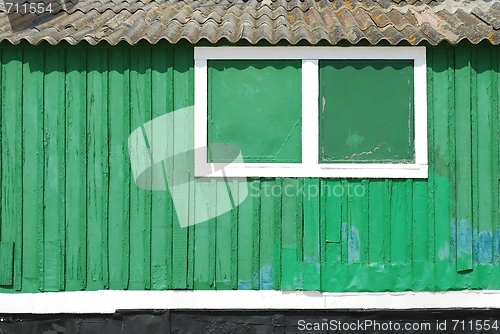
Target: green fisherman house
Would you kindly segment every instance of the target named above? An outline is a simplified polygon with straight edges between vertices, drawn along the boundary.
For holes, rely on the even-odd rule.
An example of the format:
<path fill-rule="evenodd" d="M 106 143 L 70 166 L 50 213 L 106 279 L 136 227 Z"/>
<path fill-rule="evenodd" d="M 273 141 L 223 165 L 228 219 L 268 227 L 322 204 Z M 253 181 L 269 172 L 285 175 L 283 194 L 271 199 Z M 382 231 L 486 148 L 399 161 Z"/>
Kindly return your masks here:
<path fill-rule="evenodd" d="M 387 297 L 399 293 L 410 301 L 428 291 L 432 297 L 424 306 L 499 307 L 500 275 L 500 226 L 499 211 L 500 5 L 499 1 L 406 0 L 218 0 L 88 1 L 20 3 L 0 2 L 0 313 L 24 313 L 51 312 L 98 313 L 116 309 L 246 307 L 314 308 L 319 299 L 322 308 L 363 307 L 355 298 L 376 298 L 365 307 L 397 307 Z M 469 295 L 469 304 L 460 302 L 463 295 Z"/>

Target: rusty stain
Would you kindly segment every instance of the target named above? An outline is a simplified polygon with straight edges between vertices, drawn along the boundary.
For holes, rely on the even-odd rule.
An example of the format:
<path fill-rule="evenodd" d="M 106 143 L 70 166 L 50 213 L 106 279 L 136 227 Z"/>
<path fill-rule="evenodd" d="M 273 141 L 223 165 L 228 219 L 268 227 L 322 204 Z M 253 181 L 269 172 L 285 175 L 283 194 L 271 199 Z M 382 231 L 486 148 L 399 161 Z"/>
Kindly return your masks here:
<path fill-rule="evenodd" d="M 354 7 L 350 1 L 348 0 L 343 1 L 345 2 L 346 5 L 347 3 L 348 8 L 352 10 L 353 8 L 354 10 Z"/>
<path fill-rule="evenodd" d="M 492 38 L 494 35 L 493 31 L 487 38 L 488 38 L 488 40 L 494 44 L 495 42 L 493 38 Z"/>
<path fill-rule="evenodd" d="M 304 18 L 310 18 L 310 15 L 306 15 L 308 16 L 304 16 Z"/>

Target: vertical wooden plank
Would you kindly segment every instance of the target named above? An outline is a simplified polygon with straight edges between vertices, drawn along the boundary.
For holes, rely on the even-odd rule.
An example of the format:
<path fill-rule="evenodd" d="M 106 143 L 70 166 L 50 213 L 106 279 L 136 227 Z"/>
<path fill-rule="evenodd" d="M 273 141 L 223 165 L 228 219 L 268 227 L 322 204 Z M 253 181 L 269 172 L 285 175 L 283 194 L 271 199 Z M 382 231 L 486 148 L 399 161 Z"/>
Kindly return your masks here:
<path fill-rule="evenodd" d="M 92 48 L 87 50 L 87 150 L 88 154 L 87 167 L 87 260 L 87 289 L 92 290 L 107 288 L 109 276 L 108 267 L 108 205 L 109 168 L 108 159 L 108 100 L 108 48 Z"/>
<path fill-rule="evenodd" d="M 427 213 L 427 237 L 429 241 L 427 249 L 427 257 L 432 264 L 432 268 L 435 268 L 435 215 L 435 200 L 436 174 L 433 169 L 436 165 L 435 160 L 435 155 L 432 153 L 428 153 L 428 162 L 431 167 L 431 170 L 428 176 L 427 185 L 428 202 L 427 205 L 428 208 Z M 434 145 L 434 135 L 436 124 L 432 121 L 434 118 L 434 113 L 432 101 L 434 93 L 434 88 L 432 84 L 432 75 L 431 68 L 427 66 L 427 84 L 428 100 L 427 107 L 429 124 L 428 125 L 428 152 L 435 152 L 432 148 Z M 427 51 L 427 60 L 428 64 L 433 64 L 433 55 L 432 51 Z"/>
<path fill-rule="evenodd" d="M 389 200 L 386 196 L 386 185 L 384 180 L 372 180 L 369 184 L 369 219 L 368 223 L 369 225 L 369 240 L 372 241 L 369 246 L 369 263 L 380 263 L 384 262 L 385 254 L 385 244 L 387 241 L 388 234 L 385 230 L 385 222 L 384 203 Z M 356 193 L 352 192 L 350 196 L 356 196 Z"/>
<path fill-rule="evenodd" d="M 127 143 L 130 132 L 130 65 L 129 50 L 124 48 L 111 48 L 109 52 L 108 65 L 108 80 L 110 88 L 108 97 L 109 113 L 109 218 L 108 223 L 109 243 L 108 247 L 109 275 L 109 289 L 127 289 L 129 281 L 130 227 L 130 199 L 131 177 Z"/>
<path fill-rule="evenodd" d="M 429 119 L 432 124 L 429 135 L 433 138 L 429 139 L 429 160 L 431 168 L 429 176 L 433 183 L 434 194 L 433 199 L 433 208 L 434 229 L 428 232 L 434 234 L 434 253 L 436 264 L 436 283 L 444 289 L 447 283 L 440 279 L 451 261 L 450 208 L 450 178 L 452 174 L 450 163 L 451 155 L 449 139 L 451 128 L 449 120 L 451 108 L 448 101 L 454 96 L 450 80 L 450 55 L 453 49 L 447 48 L 436 48 L 429 51 L 428 62 L 433 65 L 429 69 L 429 95 L 431 99 L 429 106 Z"/>
<path fill-rule="evenodd" d="M 46 75 L 44 84 L 44 105 L 45 151 L 44 182 L 44 204 L 45 208 L 44 215 L 45 226 L 44 235 L 44 291 L 59 291 L 64 289 L 64 261 L 65 237 L 65 141 L 60 139 L 65 137 L 65 95 L 64 66 L 65 54 L 63 49 L 50 48 L 46 50 L 45 67 Z"/>
<path fill-rule="evenodd" d="M 0 148 L 3 148 L 3 128 L 2 124 L 4 105 L 4 95 L 5 97 L 4 89 L 5 85 L 2 79 L 5 77 L 5 67 L 3 59 L 3 53 L 0 49 L 0 59 L 2 60 L 0 63 L 0 121 Z M 4 198 L 3 191 L 3 176 L 2 178 L 3 172 L 2 158 L 2 154 L 0 151 L 0 203 L 3 203 Z M 0 237 L 3 229 L 2 218 L 3 211 L 0 207 Z"/>
<path fill-rule="evenodd" d="M 319 200 L 320 196 L 319 181 L 318 179 L 305 179 L 304 182 L 304 229 L 303 233 L 304 237 L 303 246 L 303 256 L 305 262 L 315 262 L 320 261 L 319 237 L 320 233 L 319 228 Z"/>
<path fill-rule="evenodd" d="M 475 227 L 477 231 L 477 240 L 475 240 L 475 261 L 479 263 L 493 263 L 493 236 L 495 225 L 495 215 L 498 210 L 494 201 L 496 200 L 498 192 L 498 173 L 495 173 L 496 170 L 498 155 L 494 155 L 495 149 L 494 142 L 498 141 L 492 125 L 495 119 L 493 115 L 496 111 L 492 94 L 493 90 L 492 49 L 482 47 L 477 49 L 477 56 L 475 66 L 477 73 L 476 79 L 477 84 L 474 114 L 476 119 L 474 132 L 476 133 L 475 150 L 477 152 L 475 161 L 475 168 L 477 183 L 474 194 L 477 211 L 477 223 Z"/>
<path fill-rule="evenodd" d="M 2 195 L 1 202 L 1 227 L 0 240 L 7 242 L 14 242 L 13 289 L 21 290 L 22 230 L 21 223 L 22 219 L 22 140 L 22 50 L 9 49 L 2 52 L 2 76 L 3 80 L 2 89 L 1 131 L 2 135 L 1 150 L 1 183 L 0 187 Z"/>
<path fill-rule="evenodd" d="M 478 112 L 477 71 L 478 71 L 477 56 L 480 51 L 476 48 L 471 48 L 469 64 L 470 68 L 470 113 L 471 135 L 470 139 L 471 143 L 471 154 L 470 158 L 471 162 L 471 195 L 472 229 L 471 245 L 472 249 L 472 264 L 478 263 L 478 228 L 480 223 L 479 220 L 479 205 L 478 201 L 479 197 L 478 190 L 480 182 L 478 172 L 479 168 L 478 163 L 478 118 L 479 120 Z M 482 114 L 485 111 L 481 111 Z"/>
<path fill-rule="evenodd" d="M 350 201 L 347 199 L 351 199 L 347 195 L 346 189 L 348 184 L 346 179 L 342 179 L 340 184 L 343 190 L 342 194 L 340 198 L 342 202 L 341 211 L 341 260 L 342 264 L 347 264 L 348 260 L 348 248 L 349 244 L 348 231 L 350 223 Z"/>
<path fill-rule="evenodd" d="M 326 180 L 321 180 L 322 183 L 321 204 L 322 215 L 324 215 L 324 240 L 325 244 L 324 253 L 322 250 L 322 261 L 324 261 L 321 270 L 321 291 L 333 291 L 335 288 L 335 283 L 337 279 L 336 271 L 341 265 L 341 245 L 342 215 L 342 205 L 343 187 L 339 180 Z"/>
<path fill-rule="evenodd" d="M 86 110 L 86 51 L 69 48 L 66 52 L 66 85 L 65 89 L 66 131 L 66 154 L 65 159 L 66 163 L 65 174 L 66 183 L 65 187 L 66 191 L 66 272 L 67 290 L 83 290 L 86 286 L 86 247 L 87 243 L 86 222 L 87 211 L 86 200 L 86 188 L 87 172 L 86 168 L 87 152 L 87 114 L 81 111 Z"/>
<path fill-rule="evenodd" d="M 194 229 L 192 225 L 187 227 L 188 238 L 187 245 L 187 262 L 186 285 L 186 289 L 193 289 L 194 283 L 194 244 L 195 238 Z M 195 186 L 195 182 L 189 182 L 189 195 L 191 203 L 189 203 L 189 217 L 194 217 L 197 208 L 197 204 L 194 200 L 196 193 Z M 194 124 L 194 114 L 188 124 Z M 194 166 L 194 161 L 192 161 L 190 166 Z"/>
<path fill-rule="evenodd" d="M 260 274 L 261 262 L 261 256 L 260 258 L 262 244 L 261 237 L 261 230 L 262 218 L 261 214 L 262 194 L 263 189 L 262 186 L 262 179 L 255 179 L 254 184 L 255 188 L 259 195 L 255 199 L 253 203 L 252 211 L 253 223 L 253 255 L 252 253 L 253 261 L 253 272 L 254 278 L 252 282 L 252 289 L 260 289 L 261 285 L 261 278 Z"/>
<path fill-rule="evenodd" d="M 368 250 L 370 246 L 370 242 L 368 238 L 368 233 L 369 229 L 368 224 L 368 202 L 371 195 L 369 191 L 369 182 L 366 180 L 349 180 L 346 184 L 345 190 L 348 204 L 349 205 L 348 212 L 347 243 L 347 260 L 349 264 L 360 263 L 368 263 Z M 353 196 L 350 190 L 355 189 L 361 187 L 367 190 L 364 197 Z"/>
<path fill-rule="evenodd" d="M 196 224 L 194 228 L 194 288 L 202 290 L 215 289 L 216 257 L 216 231 L 217 225 L 216 218 L 208 221 Z M 215 216 L 217 205 L 217 195 L 205 193 L 209 188 L 199 187 L 195 194 L 195 202 L 197 206 L 195 211 L 201 213 L 203 209 L 199 206 L 207 206 L 204 209 L 211 213 L 212 216 Z M 216 179 L 210 180 L 212 190 L 216 188 Z M 208 199 L 207 203 L 203 203 L 204 198 Z"/>
<path fill-rule="evenodd" d="M 472 136 L 471 129 L 471 98 L 470 94 L 471 76 L 470 60 L 471 56 L 471 49 L 463 47 L 456 49 L 456 60 L 455 93 L 456 147 L 456 189 L 457 195 L 456 199 L 457 205 L 457 271 L 472 270 L 472 255 L 473 251 L 472 246 L 472 233 L 473 229 L 472 212 L 472 185 L 471 181 L 472 175 L 471 156 L 472 152 L 471 141 Z"/>
<path fill-rule="evenodd" d="M 151 277 L 151 204 L 151 191 L 138 188 L 135 183 L 131 183 L 130 210 L 130 289 L 150 289 Z M 151 121 L 151 53 L 149 49 L 138 48 L 130 50 L 130 91 L 131 131 L 137 128 L 142 127 L 145 133 L 144 123 Z"/>
<path fill-rule="evenodd" d="M 232 254 L 236 249 L 236 240 L 232 239 L 232 230 L 231 211 L 225 213 L 228 203 L 223 199 L 226 199 L 228 190 L 226 182 L 223 179 L 216 182 L 217 195 L 217 213 L 215 229 L 216 229 L 216 264 L 215 269 L 216 289 L 220 290 L 232 288 L 232 268 L 236 267 L 235 263 L 232 262 L 233 259 Z"/>
<path fill-rule="evenodd" d="M 0 272 L 0 285 L 9 286 L 13 285 L 14 265 L 14 243 L 10 242 L 0 241 L 0 268 L 2 269 Z"/>
<path fill-rule="evenodd" d="M 172 269 L 171 258 L 172 251 L 171 246 L 172 220 L 174 214 L 172 200 L 168 188 L 163 191 L 153 191 L 152 195 L 151 230 L 151 278 L 152 289 L 165 289 L 171 287 L 171 273 Z M 173 105 L 172 52 L 172 48 L 152 48 L 152 120 L 172 111 Z M 166 156 L 173 156 L 173 141 L 167 141 L 166 146 Z M 173 134 L 173 122 L 167 122 L 162 130 L 169 134 Z M 171 175 L 173 166 L 172 165 L 166 166 L 164 161 L 163 166 L 165 175 Z M 159 137 L 153 133 L 153 138 Z"/>
<path fill-rule="evenodd" d="M 500 196 L 499 192 L 500 184 L 500 154 L 499 150 L 500 132 L 499 118 L 500 108 L 500 51 L 496 47 L 492 53 L 492 71 L 493 69 L 492 81 L 493 85 L 491 98 L 492 100 L 492 105 L 494 109 L 496 108 L 497 112 L 492 112 L 492 117 L 493 121 L 491 125 L 492 129 L 493 138 L 497 138 L 497 140 L 493 140 L 492 149 L 492 153 L 495 158 L 493 169 L 494 185 L 494 199 L 493 204 L 500 208 Z M 497 221 L 494 225 L 494 253 L 493 260 L 496 264 L 500 259 L 500 210 L 497 209 L 493 217 Z"/>
<path fill-rule="evenodd" d="M 299 184 L 301 183 L 298 179 L 287 178 L 283 179 L 281 195 L 281 224 L 282 228 L 281 237 L 281 245 L 282 249 L 281 262 L 281 288 L 284 290 L 302 290 L 304 278 L 303 275 L 302 262 L 299 253 L 300 244 L 298 231 L 303 232 L 298 227 L 302 218 L 298 209 L 302 202 L 298 200 L 302 195 L 300 192 Z"/>
<path fill-rule="evenodd" d="M 256 181 L 248 178 L 248 186 L 243 182 L 239 184 L 240 189 L 243 187 L 248 187 L 248 195 L 244 202 L 238 206 L 238 224 L 236 225 L 238 230 L 237 267 L 238 289 L 247 290 L 252 289 L 254 286 L 254 260 L 254 252 L 256 252 L 255 248 L 258 248 L 254 238 L 255 229 L 254 226 L 255 222 L 258 221 L 259 217 L 254 215 L 254 208 L 260 195 L 260 190 Z"/>
<path fill-rule="evenodd" d="M 273 228 L 274 239 L 273 246 L 273 257 L 274 285 L 276 290 L 281 290 L 282 273 L 281 270 L 282 254 L 281 250 L 282 230 L 282 219 L 281 221 L 282 213 L 281 200 L 283 185 L 283 178 L 277 178 L 275 182 L 278 187 L 274 189 L 276 190 L 271 194 L 273 196 L 274 206 L 273 215 L 274 213 Z"/>
<path fill-rule="evenodd" d="M 339 180 L 322 180 L 325 184 L 324 190 L 325 202 L 325 212 L 326 228 L 325 232 L 326 234 L 325 238 L 327 243 L 340 243 L 341 237 L 341 227 L 342 221 L 341 214 L 342 198 L 344 190 L 342 184 Z"/>
<path fill-rule="evenodd" d="M 276 236 L 274 228 L 275 218 L 274 210 L 275 210 L 276 201 L 272 193 L 273 187 L 278 185 L 276 179 L 266 179 L 261 181 L 261 191 L 260 232 L 260 264 L 259 268 L 260 284 L 260 290 L 270 290 L 275 289 L 274 282 L 275 268 L 273 267 L 274 263 L 274 244 Z"/>
<path fill-rule="evenodd" d="M 303 251 L 304 271 L 304 290 L 319 290 L 320 286 L 320 273 L 318 264 L 321 260 L 320 245 L 320 230 L 319 215 L 320 193 L 320 185 L 318 179 L 304 179 L 303 206 L 303 218 L 304 222 L 303 229 Z"/>
<path fill-rule="evenodd" d="M 432 268 L 430 265 L 429 249 L 430 245 L 429 239 L 428 212 L 428 204 L 429 200 L 428 195 L 427 180 L 414 180 L 413 185 L 413 193 L 412 200 L 413 212 L 413 254 L 412 258 L 413 264 L 413 279 L 414 281 L 413 288 L 417 290 L 427 290 L 433 285 L 433 271 L 428 268 Z"/>
<path fill-rule="evenodd" d="M 22 288 L 26 292 L 39 292 L 41 270 L 39 263 L 43 257 L 43 250 L 39 245 L 43 240 L 43 218 L 44 148 L 43 143 L 44 139 L 43 120 L 44 111 L 43 106 L 44 52 L 25 52 L 23 60 L 23 75 L 24 79 L 23 86 L 23 150 L 24 154 L 23 175 L 23 278 Z"/>
<path fill-rule="evenodd" d="M 407 203 L 408 194 L 407 183 L 403 180 L 396 180 L 392 182 L 392 187 L 391 191 L 392 195 L 391 200 L 391 235 L 390 244 L 391 248 L 390 251 L 391 255 L 390 260 L 393 263 L 403 263 L 410 260 L 406 247 L 407 243 L 406 237 L 409 233 L 409 225 L 412 223 L 407 214 L 408 210 Z"/>
<path fill-rule="evenodd" d="M 320 179 L 319 182 L 319 242 L 320 262 L 325 262 L 326 252 L 326 203 L 327 195 L 325 192 L 325 188 L 328 180 L 324 180 Z"/>
<path fill-rule="evenodd" d="M 173 107 L 174 111 L 180 109 L 193 105 L 193 75 L 192 71 L 193 67 L 193 48 L 183 47 L 175 48 L 173 59 L 173 70 L 174 92 Z M 172 287 L 175 289 L 185 289 L 188 285 L 188 256 L 189 228 L 181 228 L 178 222 L 175 222 L 173 228 L 173 238 L 172 242 L 173 246 L 172 269 L 173 276 Z M 188 118 L 179 122 L 176 118 L 176 125 L 183 123 L 187 125 L 174 129 L 174 141 L 177 147 L 178 142 L 182 143 L 183 147 L 193 147 L 193 135 L 192 130 L 187 131 L 187 129 L 192 129 L 192 115 Z M 180 162 L 183 166 L 194 163 L 190 157 L 185 157 L 186 161 Z M 187 194 L 177 194 L 173 193 L 172 196 L 184 196 Z M 179 163 L 176 160 L 175 164 Z"/>
<path fill-rule="evenodd" d="M 392 237 L 391 230 L 391 224 L 392 220 L 391 213 L 392 189 L 393 180 L 391 179 L 386 179 L 384 187 L 385 197 L 386 199 L 383 204 L 384 208 L 384 227 L 386 235 L 385 234 L 384 251 L 384 257 L 383 261 L 387 263 L 390 261 L 391 255 L 391 241 Z M 367 195 L 364 191 L 363 196 Z"/>
<path fill-rule="evenodd" d="M 407 231 L 405 243 L 405 247 L 406 261 L 409 263 L 414 263 L 413 259 L 414 259 L 414 224 L 413 218 L 414 216 L 414 205 L 413 201 L 414 187 L 414 179 L 406 179 L 406 192 L 405 197 L 407 212 L 406 210 L 405 220 L 407 223 Z M 412 287 L 414 280 L 414 273 L 412 267 Z"/>
<path fill-rule="evenodd" d="M 421 180 L 415 180 L 413 184 L 413 203 L 412 201 L 413 209 L 413 261 L 429 261 L 428 251 L 429 243 L 428 227 L 427 222 L 428 216 L 427 203 L 428 205 L 427 188 L 427 181 Z"/>
<path fill-rule="evenodd" d="M 456 142 L 456 135 L 457 131 L 456 124 L 456 101 L 455 97 L 456 85 L 456 49 L 450 49 L 447 60 L 448 62 L 448 102 L 449 110 L 454 112 L 448 112 L 449 135 L 448 133 L 450 159 L 449 160 L 449 166 L 450 172 L 449 176 L 450 184 L 450 238 L 450 255 L 451 263 L 456 265 L 457 259 L 457 189 L 457 176 L 456 172 L 457 165 Z"/>

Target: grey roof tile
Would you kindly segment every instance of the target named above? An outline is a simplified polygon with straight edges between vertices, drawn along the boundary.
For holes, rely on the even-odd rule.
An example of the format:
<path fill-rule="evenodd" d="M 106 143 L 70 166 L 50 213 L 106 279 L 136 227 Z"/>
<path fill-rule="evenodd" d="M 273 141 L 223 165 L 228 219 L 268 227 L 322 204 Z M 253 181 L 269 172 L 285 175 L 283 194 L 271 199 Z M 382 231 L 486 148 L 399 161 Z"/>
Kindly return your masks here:
<path fill-rule="evenodd" d="M 6 13 L 4 7 L 0 6 L 0 39 L 18 43 L 23 39 L 35 45 L 44 40 L 54 44 L 64 40 L 72 44 L 84 41 L 95 44 L 101 41 L 114 44 L 124 40 L 133 45 L 143 39 L 153 43 L 165 39 L 172 43 L 185 39 L 192 43 L 205 40 L 215 43 L 223 38 L 233 43 L 244 39 L 253 44 L 263 40 L 273 44 L 284 41 L 294 44 L 304 41 L 315 44 L 323 40 L 335 45 L 344 39 L 355 44 L 365 39 L 374 45 L 384 40 L 394 45 L 406 41 L 413 45 L 426 41 L 433 45 L 446 41 L 455 44 L 462 40 L 478 43 L 484 39 L 495 45 L 500 43 L 500 2 L 457 0 L 424 0 L 420 1 L 378 0 L 196 0 L 189 1 L 167 0 L 68 0 L 62 5 L 53 0 L 39 0 L 47 5 L 51 4 L 53 11 L 41 14 Z"/>

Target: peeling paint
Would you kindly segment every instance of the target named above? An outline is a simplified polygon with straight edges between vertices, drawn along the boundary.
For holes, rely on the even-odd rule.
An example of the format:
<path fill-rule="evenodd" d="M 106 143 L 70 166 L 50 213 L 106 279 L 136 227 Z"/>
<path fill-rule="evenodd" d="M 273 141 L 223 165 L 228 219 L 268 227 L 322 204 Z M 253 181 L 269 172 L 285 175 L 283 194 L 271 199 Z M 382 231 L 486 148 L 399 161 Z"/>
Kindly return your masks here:
<path fill-rule="evenodd" d="M 266 265 L 261 268 L 259 273 L 257 274 L 260 278 L 260 286 L 261 290 L 273 290 L 274 288 L 274 271 L 273 267 L 269 265 Z"/>

